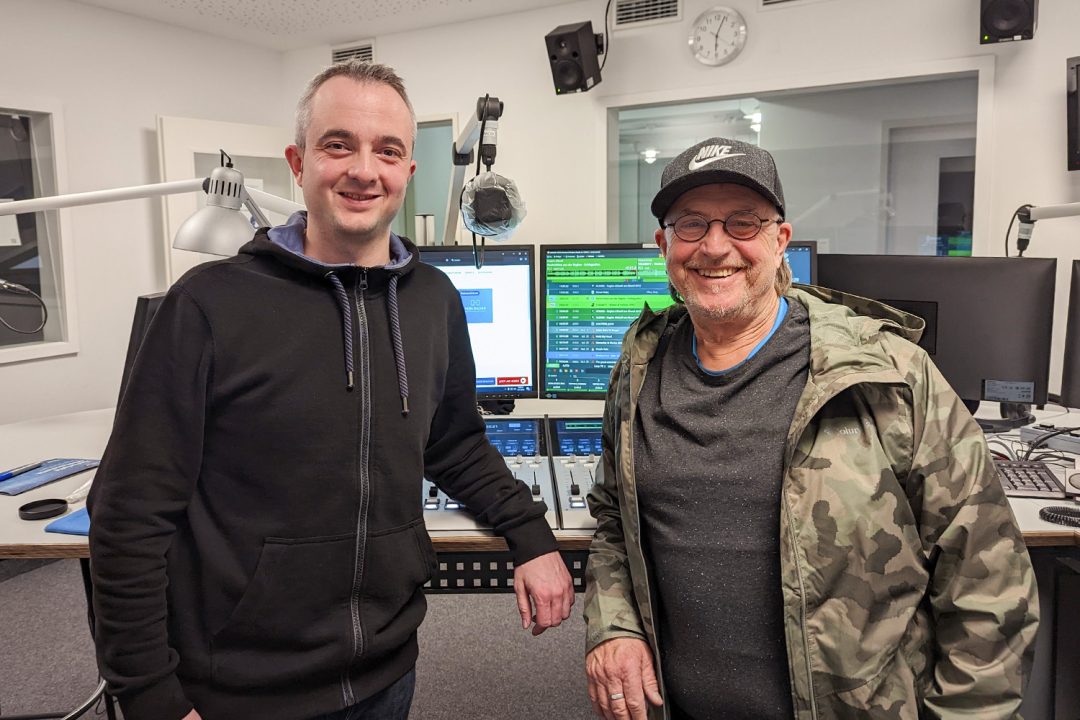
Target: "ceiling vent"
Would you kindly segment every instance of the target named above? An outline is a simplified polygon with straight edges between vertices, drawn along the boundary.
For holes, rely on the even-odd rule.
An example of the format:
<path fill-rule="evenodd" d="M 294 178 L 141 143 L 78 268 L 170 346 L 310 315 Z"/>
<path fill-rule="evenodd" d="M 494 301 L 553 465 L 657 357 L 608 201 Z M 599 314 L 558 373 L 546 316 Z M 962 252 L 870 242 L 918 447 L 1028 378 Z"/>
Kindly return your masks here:
<path fill-rule="evenodd" d="M 675 22 L 681 19 L 681 0 L 615 0 L 615 8 L 614 29 L 621 30 L 662 23 Z"/>
<path fill-rule="evenodd" d="M 336 63 L 354 59 L 366 62 L 374 62 L 374 41 L 369 40 L 336 47 L 332 49 L 332 62 Z"/>

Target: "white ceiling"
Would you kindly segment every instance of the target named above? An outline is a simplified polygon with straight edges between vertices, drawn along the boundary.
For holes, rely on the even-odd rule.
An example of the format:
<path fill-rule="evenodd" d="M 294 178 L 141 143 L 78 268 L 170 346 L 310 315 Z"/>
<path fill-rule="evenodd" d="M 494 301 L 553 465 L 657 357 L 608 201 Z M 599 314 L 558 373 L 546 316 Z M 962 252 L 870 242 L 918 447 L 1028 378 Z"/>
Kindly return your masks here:
<path fill-rule="evenodd" d="M 140 17 L 282 51 L 322 45 L 337 45 L 380 35 L 424 28 L 567 3 L 572 0 L 75 0 L 84 4 L 117 11 Z"/>

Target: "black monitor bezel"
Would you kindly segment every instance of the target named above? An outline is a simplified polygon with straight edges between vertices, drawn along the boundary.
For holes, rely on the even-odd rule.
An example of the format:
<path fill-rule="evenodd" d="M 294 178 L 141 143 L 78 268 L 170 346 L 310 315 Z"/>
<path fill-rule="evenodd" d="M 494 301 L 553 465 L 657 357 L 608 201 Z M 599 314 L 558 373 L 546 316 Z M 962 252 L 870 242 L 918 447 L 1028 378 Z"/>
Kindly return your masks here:
<path fill-rule="evenodd" d="M 123 399 L 138 352 L 152 322 L 166 295 L 165 291 L 138 296 L 136 302 L 125 360 L 123 367 L 118 398 L 118 404 Z"/>
<path fill-rule="evenodd" d="M 1074 259 L 1071 266 L 1070 293 L 1066 323 L 1059 402 L 1065 408 L 1080 407 L 1080 259 Z"/>
<path fill-rule="evenodd" d="M 555 243 L 539 245 L 539 271 L 537 279 L 537 294 L 540 299 L 537 325 L 539 332 L 539 367 L 543 368 L 539 378 L 540 399 L 578 400 L 603 400 L 607 391 L 557 391 L 549 394 L 546 385 L 546 343 L 547 337 L 546 320 L 547 316 L 546 271 L 547 253 L 548 249 L 559 250 L 610 250 L 614 249 L 631 250 L 655 250 L 657 257 L 662 255 L 657 245 L 624 243 L 594 243 L 566 244 Z"/>
<path fill-rule="evenodd" d="M 924 282 L 929 273 L 924 263 L 933 262 L 938 264 L 934 271 L 951 265 L 981 278 L 980 288 L 986 286 L 995 269 L 990 266 L 1008 267 L 1007 263 L 1028 264 L 1030 272 L 1039 274 L 1043 282 L 1031 284 L 1032 291 L 1040 295 L 1039 302 L 1047 306 L 1041 310 L 1035 307 L 1019 307 L 1015 285 L 1011 292 L 999 287 L 992 295 L 995 300 L 1007 297 L 1018 307 L 1017 319 L 994 317 L 1005 333 L 1015 324 L 1046 337 L 1047 343 L 1044 356 L 1039 359 L 1038 373 L 1034 379 L 1033 405 L 1042 406 L 1047 402 L 1050 363 L 1052 354 L 1052 315 L 1056 277 L 1056 259 L 985 256 L 960 256 L 839 254 L 822 254 L 822 267 L 837 262 L 861 263 L 880 261 L 896 265 L 896 271 L 889 277 L 900 280 L 906 277 L 917 277 L 906 273 L 920 272 L 919 282 Z M 861 292 L 844 283 L 836 284 L 819 276 L 821 286 L 832 287 L 839 291 L 887 302 L 890 298 L 888 289 L 873 293 Z M 960 397 L 969 401 L 981 401 L 985 394 L 985 377 L 980 383 L 979 397 L 967 397 L 968 389 L 946 366 L 942 372 Z M 862 268 L 847 268 L 861 282 L 868 282 L 873 277 Z M 937 321 L 940 331 L 938 337 L 945 337 L 950 324 L 940 312 Z M 1019 340 L 999 334 L 1003 341 L 1015 344 Z M 904 300 L 913 301 L 926 300 L 909 294 Z M 969 387 L 972 383 L 970 376 L 963 379 Z M 930 358 L 941 369 L 940 361 Z M 1014 378 L 998 378 L 1006 381 Z M 938 300 L 939 307 L 945 306 Z"/>
<path fill-rule="evenodd" d="M 515 392 L 507 391 L 483 391 L 474 384 L 478 400 L 491 400 L 506 399 L 510 400 L 539 398 L 540 380 L 538 372 L 537 319 L 536 313 L 537 307 L 536 297 L 537 293 L 537 285 L 536 246 L 531 244 L 519 244 L 509 245 L 499 244 L 477 249 L 479 252 L 526 251 L 528 256 L 530 299 L 530 332 L 532 348 L 531 357 L 531 370 L 534 381 L 532 390 Z M 420 253 L 420 261 L 424 262 L 424 251 L 439 252 L 459 252 L 472 260 L 474 248 L 470 245 L 425 245 L 417 247 Z M 474 359 L 474 378 L 475 376 L 475 357 Z"/>

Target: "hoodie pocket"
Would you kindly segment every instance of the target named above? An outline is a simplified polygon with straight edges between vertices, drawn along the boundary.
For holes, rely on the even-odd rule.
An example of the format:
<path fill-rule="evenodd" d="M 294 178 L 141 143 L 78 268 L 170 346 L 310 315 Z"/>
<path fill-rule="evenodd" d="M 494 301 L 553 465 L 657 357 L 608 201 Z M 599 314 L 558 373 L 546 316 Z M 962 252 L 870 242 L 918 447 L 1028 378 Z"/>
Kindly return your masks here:
<path fill-rule="evenodd" d="M 325 674 L 332 677 L 339 673 L 353 652 L 349 602 L 356 536 L 348 535 L 296 539 L 266 538 L 253 575 L 243 595 L 226 624 L 211 640 L 212 670 L 214 681 L 230 688 L 249 688 L 288 683 Z"/>
<path fill-rule="evenodd" d="M 361 591 L 361 616 L 366 639 L 365 656 L 375 658 L 406 643 L 423 620 L 426 610 L 422 587 L 432 576 L 437 565 L 437 559 L 422 518 L 405 525 L 370 535 L 368 539 L 364 576 Z"/>

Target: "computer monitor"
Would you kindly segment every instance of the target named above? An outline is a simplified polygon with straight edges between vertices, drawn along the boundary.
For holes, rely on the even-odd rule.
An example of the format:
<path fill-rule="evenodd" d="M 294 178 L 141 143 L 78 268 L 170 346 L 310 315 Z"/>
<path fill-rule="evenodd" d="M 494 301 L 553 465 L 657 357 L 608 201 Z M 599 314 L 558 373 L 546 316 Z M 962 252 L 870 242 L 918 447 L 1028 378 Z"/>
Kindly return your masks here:
<path fill-rule="evenodd" d="M 569 399 L 602 399 L 606 392 L 611 371 L 619 356 L 623 336 L 630 325 L 640 314 L 646 302 L 655 311 L 672 304 L 664 262 L 658 247 L 622 244 L 594 244 L 590 245 L 541 245 L 541 319 L 542 397 Z"/>
<path fill-rule="evenodd" d="M 466 314 L 476 370 L 476 391 L 479 400 L 537 397 L 534 282 L 535 252 L 533 246 L 490 246 L 484 249 L 481 270 L 475 267 L 473 250 L 471 246 L 426 246 L 419 248 L 422 261 L 443 271 L 460 293 Z"/>
<path fill-rule="evenodd" d="M 161 292 L 137 297 L 136 305 L 121 381 L 119 399 L 122 399 L 140 346 L 160 305 L 166 293 Z"/>
<path fill-rule="evenodd" d="M 791 269 L 793 282 L 799 284 L 815 284 L 817 279 L 817 241 L 790 241 L 785 251 L 785 257 Z"/>
<path fill-rule="evenodd" d="M 1042 405 L 1047 401 L 1056 265 L 1055 259 L 1019 258 L 823 254 L 818 258 L 819 285 L 877 300 L 923 318 L 927 326 L 919 343 L 928 353 L 958 395 L 971 403 L 981 400 Z"/>
<path fill-rule="evenodd" d="M 1073 408 L 1080 407 L 1080 260 L 1073 260 L 1072 265 L 1070 295 L 1068 310 L 1060 398 L 1060 403 L 1066 407 Z"/>

